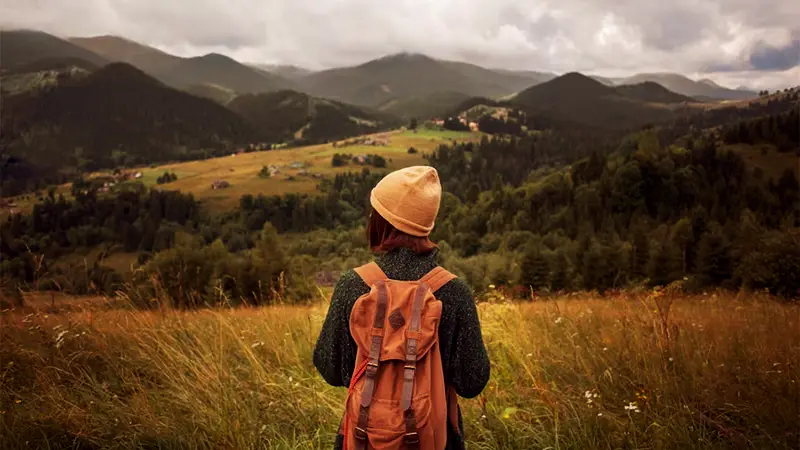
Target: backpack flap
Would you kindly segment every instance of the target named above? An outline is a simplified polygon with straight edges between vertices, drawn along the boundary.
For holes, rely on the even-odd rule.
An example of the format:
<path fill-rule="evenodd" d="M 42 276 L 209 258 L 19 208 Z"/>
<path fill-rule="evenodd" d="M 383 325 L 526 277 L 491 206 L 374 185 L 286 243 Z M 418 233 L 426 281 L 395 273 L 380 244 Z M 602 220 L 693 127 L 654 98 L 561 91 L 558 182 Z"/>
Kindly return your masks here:
<path fill-rule="evenodd" d="M 422 305 L 421 317 L 419 331 L 413 332 L 409 330 L 412 315 L 413 301 L 419 284 L 415 282 L 407 282 L 388 280 L 384 282 L 386 293 L 386 309 L 384 313 L 385 320 L 382 327 L 375 327 L 374 321 L 378 307 L 379 285 L 372 286 L 370 293 L 359 298 L 354 305 L 350 318 L 350 333 L 359 348 L 370 349 L 373 336 L 383 336 L 380 356 L 380 361 L 396 360 L 405 361 L 407 337 L 416 339 L 416 353 L 418 358 L 424 356 L 436 342 L 442 307 L 441 302 L 434 297 L 430 290 L 426 292 Z"/>

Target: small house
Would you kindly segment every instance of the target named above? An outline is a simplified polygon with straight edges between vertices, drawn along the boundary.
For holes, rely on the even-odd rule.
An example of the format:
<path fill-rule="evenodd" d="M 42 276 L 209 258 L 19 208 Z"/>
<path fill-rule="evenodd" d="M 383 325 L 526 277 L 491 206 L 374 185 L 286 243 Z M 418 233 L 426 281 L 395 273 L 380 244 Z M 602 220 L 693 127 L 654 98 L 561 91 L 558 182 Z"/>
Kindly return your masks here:
<path fill-rule="evenodd" d="M 305 167 L 305 165 L 304 163 L 295 161 L 290 164 L 290 168 L 295 169 L 301 169 Z"/>
<path fill-rule="evenodd" d="M 142 172 L 137 172 L 134 176 L 135 180 L 136 179 L 142 178 L 143 175 Z"/>
<path fill-rule="evenodd" d="M 218 189 L 222 189 L 230 187 L 230 185 L 227 181 L 223 180 L 214 180 L 211 185 L 212 189 L 216 190 Z"/>
<path fill-rule="evenodd" d="M 469 122 L 469 127 L 470 131 L 475 132 L 477 132 L 479 129 L 478 123 L 473 121 L 471 122 Z"/>

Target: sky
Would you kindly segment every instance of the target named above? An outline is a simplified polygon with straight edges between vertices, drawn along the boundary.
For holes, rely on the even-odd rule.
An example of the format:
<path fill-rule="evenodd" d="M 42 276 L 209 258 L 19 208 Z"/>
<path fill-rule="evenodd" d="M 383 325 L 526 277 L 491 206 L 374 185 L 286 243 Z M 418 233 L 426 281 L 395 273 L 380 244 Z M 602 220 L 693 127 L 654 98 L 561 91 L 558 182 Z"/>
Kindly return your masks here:
<path fill-rule="evenodd" d="M 384 55 L 401 52 L 423 53 L 433 57 L 469 62 L 492 68 L 535 70 L 562 73 L 572 71 L 609 76 L 622 76 L 645 72 L 678 72 L 696 78 L 709 78 L 729 87 L 744 85 L 757 90 L 800 85 L 800 0 L 0 0 L 0 27 L 36 29 L 60 36 L 118 35 L 181 56 L 195 56 L 216 51 L 243 62 L 289 64 L 314 69 L 358 64 Z"/>

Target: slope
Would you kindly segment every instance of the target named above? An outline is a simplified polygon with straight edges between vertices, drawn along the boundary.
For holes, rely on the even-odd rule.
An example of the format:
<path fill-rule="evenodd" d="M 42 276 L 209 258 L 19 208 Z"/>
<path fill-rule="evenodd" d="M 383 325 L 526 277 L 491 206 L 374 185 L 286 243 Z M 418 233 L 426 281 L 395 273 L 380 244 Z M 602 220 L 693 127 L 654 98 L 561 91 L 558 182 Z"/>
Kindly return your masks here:
<path fill-rule="evenodd" d="M 615 89 L 618 93 L 626 97 L 636 100 L 649 103 L 662 103 L 667 104 L 689 102 L 697 102 L 693 98 L 670 91 L 658 83 L 652 82 L 642 82 L 644 83 L 617 86 Z"/>
<path fill-rule="evenodd" d="M 425 55 L 408 53 L 400 53 L 379 58 L 357 66 L 333 69 L 310 74 L 302 79 L 302 85 L 307 91 L 319 96 L 333 98 L 355 104 L 376 107 L 393 99 L 413 97 L 446 91 L 459 92 L 472 96 L 482 96 L 493 97 L 509 94 L 535 83 L 529 76 L 516 74 L 500 73 L 470 64 L 437 60 Z"/>
<path fill-rule="evenodd" d="M 574 71 L 550 81 L 530 88 L 520 93 L 512 99 L 512 103 L 517 104 L 532 112 L 553 114 L 561 119 L 573 121 L 594 127 L 610 129 L 623 129 L 639 126 L 647 123 L 668 120 L 672 115 L 668 108 L 648 104 L 621 94 L 615 89 Z"/>
<path fill-rule="evenodd" d="M 180 62 L 181 58 L 166 53 L 157 49 L 121 37 L 105 35 L 85 38 L 71 38 L 70 42 L 102 56 L 110 61 L 123 62 L 130 64 L 149 74 L 155 74 L 175 66 Z"/>
<path fill-rule="evenodd" d="M 106 59 L 99 55 L 69 42 L 43 32 L 27 30 L 17 30 L 13 31 L 0 31 L 0 72 L 13 71 L 35 63 L 45 66 L 50 65 L 42 61 L 50 61 L 57 62 L 67 60 L 79 60 L 95 66 L 101 66 L 109 63 Z"/>
<path fill-rule="evenodd" d="M 448 112 L 452 110 L 458 105 L 472 97 L 459 92 L 443 91 L 422 95 L 391 99 L 377 107 L 378 110 L 401 117 L 405 119 L 415 118 L 420 119 L 426 119 L 444 115 Z"/>
<path fill-rule="evenodd" d="M 728 89 L 707 81 L 695 81 L 682 75 L 673 73 L 642 73 L 622 80 L 617 84 L 637 84 L 645 82 L 652 82 L 660 84 L 669 90 L 680 94 L 692 97 L 698 97 L 722 100 L 741 100 L 756 97 L 756 92 Z"/>
<path fill-rule="evenodd" d="M 248 94 L 239 96 L 229 103 L 228 107 L 249 121 L 258 130 L 260 139 L 272 142 L 282 142 L 293 141 L 297 143 L 314 144 L 387 129 L 398 124 L 397 119 L 389 115 L 364 109 L 339 102 L 313 97 L 303 93 L 289 90 L 283 90 L 262 94 Z"/>
<path fill-rule="evenodd" d="M 257 93 L 292 87 L 294 83 L 275 74 L 244 65 L 226 56 L 213 53 L 198 57 L 184 58 L 172 55 L 151 47 L 116 36 L 100 36 L 89 38 L 73 38 L 72 42 L 102 55 L 109 60 L 128 63 L 172 86 L 183 89 L 198 85 L 213 84 L 241 93 Z"/>
<path fill-rule="evenodd" d="M 181 59 L 179 63 L 155 74 L 158 78 L 171 85 L 180 88 L 186 88 L 193 85 L 208 83 L 220 85 L 239 93 L 256 93 L 272 91 L 293 86 L 292 82 L 274 74 L 267 73 L 244 65 L 224 55 L 213 53 L 198 57 Z"/>
<path fill-rule="evenodd" d="M 62 173 L 123 165 L 152 163 L 158 161 L 195 159 L 226 152 L 233 145 L 250 142 L 255 133 L 244 120 L 219 104 L 172 89 L 125 63 L 113 63 L 86 77 L 42 92 L 31 92 L 3 98 L 2 127 L 4 131 L 0 143 L 15 158 L 24 160 L 32 169 L 18 179 L 32 176 L 53 178 Z M 14 175 L 14 169 L 6 167 L 8 174 Z"/>

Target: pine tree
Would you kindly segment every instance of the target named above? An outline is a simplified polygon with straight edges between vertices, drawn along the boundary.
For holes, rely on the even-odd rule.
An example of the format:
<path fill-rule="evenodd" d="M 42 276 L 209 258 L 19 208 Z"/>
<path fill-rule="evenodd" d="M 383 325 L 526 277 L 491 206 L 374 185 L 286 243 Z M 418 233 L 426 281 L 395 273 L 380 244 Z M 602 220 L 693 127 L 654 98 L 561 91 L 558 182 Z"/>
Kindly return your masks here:
<path fill-rule="evenodd" d="M 718 285 L 731 277 L 733 271 L 730 244 L 718 225 L 710 229 L 702 238 L 698 247 L 697 264 L 697 274 L 699 275 L 701 283 L 708 285 Z"/>
<path fill-rule="evenodd" d="M 670 241 L 666 241 L 654 249 L 647 267 L 648 275 L 650 279 L 650 284 L 654 286 L 665 286 L 679 278 L 678 269 L 679 257 L 674 246 Z"/>
<path fill-rule="evenodd" d="M 524 255 L 520 269 L 521 271 L 520 284 L 537 290 L 546 287 L 549 282 L 550 269 L 547 259 L 542 255 L 541 250 L 538 246 L 532 246 Z"/>

